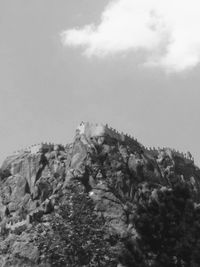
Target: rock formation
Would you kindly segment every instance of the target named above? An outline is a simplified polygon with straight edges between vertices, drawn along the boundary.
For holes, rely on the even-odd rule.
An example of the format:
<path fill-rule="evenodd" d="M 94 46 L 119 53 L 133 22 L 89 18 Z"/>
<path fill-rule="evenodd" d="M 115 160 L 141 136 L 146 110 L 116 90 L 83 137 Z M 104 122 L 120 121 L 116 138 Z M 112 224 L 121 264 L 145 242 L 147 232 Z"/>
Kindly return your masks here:
<path fill-rule="evenodd" d="M 77 129 L 75 137 L 72 143 L 68 145 L 39 144 L 17 152 L 5 160 L 2 165 L 0 175 L 0 229 L 1 233 L 0 244 L 0 266 L 4 267 L 9 266 L 92 266 L 153 266 L 155 255 L 149 260 L 143 259 L 143 265 L 130 263 L 127 259 L 134 257 L 126 254 L 133 252 L 126 251 L 125 240 L 130 239 L 137 249 L 140 234 L 137 230 L 135 217 L 138 203 L 144 203 L 144 199 L 148 199 L 148 203 L 152 202 L 159 203 L 161 194 L 172 191 L 178 185 L 186 185 L 189 189 L 194 206 L 198 208 L 200 197 L 200 170 L 194 163 L 191 153 L 186 156 L 170 148 L 156 149 L 148 149 L 143 146 L 135 139 L 130 136 L 118 132 L 111 128 L 99 124 L 81 123 Z M 175 254 L 174 262 L 178 261 Z"/>

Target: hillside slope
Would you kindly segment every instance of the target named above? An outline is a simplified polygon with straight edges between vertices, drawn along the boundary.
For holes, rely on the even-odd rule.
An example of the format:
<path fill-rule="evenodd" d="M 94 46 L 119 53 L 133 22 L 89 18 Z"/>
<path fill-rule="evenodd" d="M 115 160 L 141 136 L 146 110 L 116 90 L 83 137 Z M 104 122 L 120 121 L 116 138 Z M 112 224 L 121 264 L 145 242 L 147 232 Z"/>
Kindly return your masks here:
<path fill-rule="evenodd" d="M 148 149 L 142 146 L 138 141 L 105 126 L 82 123 L 77 129 L 73 143 L 65 146 L 61 145 L 45 144 L 33 146 L 28 149 L 17 152 L 5 160 L 1 168 L 0 197 L 0 266 L 41 266 L 126 266 L 200 266 L 200 261 L 195 252 L 200 240 L 196 232 L 200 224 L 199 215 L 200 185 L 200 170 L 194 163 L 190 153 L 186 156 L 169 148 L 157 149 Z M 186 257 L 185 249 L 190 255 Z"/>

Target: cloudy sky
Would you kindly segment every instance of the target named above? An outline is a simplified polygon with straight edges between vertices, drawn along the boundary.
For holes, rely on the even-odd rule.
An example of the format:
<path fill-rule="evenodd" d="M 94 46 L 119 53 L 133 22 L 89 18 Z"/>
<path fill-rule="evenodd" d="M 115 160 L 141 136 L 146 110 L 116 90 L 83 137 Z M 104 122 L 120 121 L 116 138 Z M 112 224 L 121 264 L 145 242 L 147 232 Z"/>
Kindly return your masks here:
<path fill-rule="evenodd" d="M 82 121 L 107 123 L 118 130 L 126 132 L 138 138 L 146 146 L 169 146 L 185 152 L 189 150 L 194 155 L 196 162 L 200 165 L 200 147 L 199 142 L 200 130 L 199 121 L 200 107 L 199 103 L 200 95 L 200 35 L 199 31 L 200 19 L 199 13 L 200 7 L 199 1 L 193 0 L 81 0 L 0 0 L 0 146 L 1 150 L 0 161 L 15 150 L 43 141 L 67 143 L 72 140 L 76 126 Z"/>

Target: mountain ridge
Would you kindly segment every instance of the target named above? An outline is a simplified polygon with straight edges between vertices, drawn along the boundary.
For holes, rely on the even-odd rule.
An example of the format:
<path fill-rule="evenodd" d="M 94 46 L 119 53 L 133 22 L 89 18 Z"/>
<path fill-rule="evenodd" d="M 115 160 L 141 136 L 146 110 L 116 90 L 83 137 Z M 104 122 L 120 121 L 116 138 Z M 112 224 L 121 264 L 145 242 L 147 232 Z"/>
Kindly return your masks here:
<path fill-rule="evenodd" d="M 39 144 L 20 151 L 7 158 L 2 165 L 0 175 L 0 228 L 1 232 L 0 249 L 0 263 L 1 267 L 12 266 L 124 266 L 154 266 L 161 260 L 153 249 L 149 249 L 149 253 L 146 257 L 139 244 L 143 241 L 138 225 L 138 212 L 141 212 L 141 205 L 157 205 L 157 211 L 160 210 L 160 202 L 169 195 L 173 199 L 174 195 L 181 194 L 185 196 L 182 201 L 192 201 L 194 212 L 197 212 L 200 198 L 200 169 L 194 164 L 194 160 L 190 152 L 186 155 L 169 148 L 155 149 L 147 149 L 133 137 L 119 133 L 106 125 L 85 123 L 82 122 L 77 128 L 73 142 L 69 145 Z M 178 256 L 173 254 L 169 261 L 170 266 L 177 266 Z M 127 246 L 127 242 L 131 242 L 131 250 Z M 172 206 L 180 205 L 176 201 Z M 143 221 L 144 226 L 147 221 Z"/>

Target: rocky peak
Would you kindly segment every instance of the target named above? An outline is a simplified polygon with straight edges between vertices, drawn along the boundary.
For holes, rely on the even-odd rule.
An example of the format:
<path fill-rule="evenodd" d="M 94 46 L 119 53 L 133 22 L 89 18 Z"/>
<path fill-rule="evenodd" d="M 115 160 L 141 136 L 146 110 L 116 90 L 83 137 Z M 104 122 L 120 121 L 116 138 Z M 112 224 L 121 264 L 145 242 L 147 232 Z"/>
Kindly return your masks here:
<path fill-rule="evenodd" d="M 170 148 L 156 149 L 149 149 L 140 144 L 135 138 L 115 130 L 107 125 L 86 123 L 82 123 L 77 127 L 74 142 L 66 146 L 51 144 L 39 144 L 17 152 L 5 160 L 1 168 L 0 197 L 0 228 L 2 235 L 0 242 L 0 249 L 1 253 L 0 260 L 0 266 L 114 266 L 120 262 L 111 251 L 109 255 L 105 254 L 100 265 L 92 265 L 92 254 L 84 258 L 85 265 L 81 265 L 81 260 L 77 263 L 67 263 L 68 259 L 63 255 L 58 258 L 67 261 L 61 264 L 51 265 L 51 255 L 57 257 L 60 252 L 55 256 L 53 252 L 49 254 L 43 247 L 50 249 L 46 243 L 48 238 L 58 234 L 54 222 L 59 223 L 66 229 L 73 228 L 70 219 L 77 213 L 74 209 L 80 206 L 79 202 L 83 201 L 97 223 L 97 231 L 99 231 L 98 224 L 102 224 L 99 218 L 103 218 L 105 230 L 104 234 L 109 237 L 103 243 L 112 250 L 123 246 L 122 239 L 128 235 L 132 235 L 132 239 L 136 240 L 138 235 L 133 223 L 134 211 L 139 198 L 144 195 L 150 199 L 159 199 L 158 191 L 164 192 L 173 188 L 178 184 L 187 184 L 191 191 L 193 200 L 198 207 L 200 186 L 200 170 L 194 163 L 191 154 L 185 155 Z M 67 218 L 60 212 L 67 208 L 69 213 Z M 81 213 L 83 216 L 78 227 L 86 220 L 87 216 Z M 38 229 L 43 229 L 44 239 L 40 239 L 40 233 Z M 54 238 L 50 246 L 54 247 L 57 242 Z M 86 242 L 95 242 L 92 237 Z M 60 234 L 57 239 L 60 243 Z M 112 241 L 117 246 L 111 245 Z M 10 248 L 4 249 L 5 245 Z"/>

